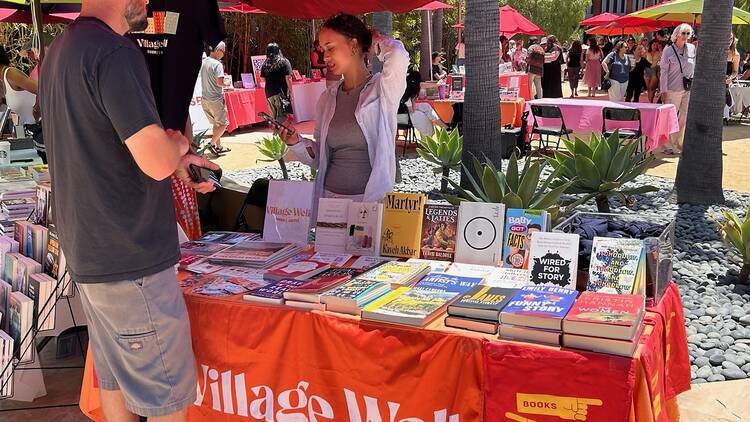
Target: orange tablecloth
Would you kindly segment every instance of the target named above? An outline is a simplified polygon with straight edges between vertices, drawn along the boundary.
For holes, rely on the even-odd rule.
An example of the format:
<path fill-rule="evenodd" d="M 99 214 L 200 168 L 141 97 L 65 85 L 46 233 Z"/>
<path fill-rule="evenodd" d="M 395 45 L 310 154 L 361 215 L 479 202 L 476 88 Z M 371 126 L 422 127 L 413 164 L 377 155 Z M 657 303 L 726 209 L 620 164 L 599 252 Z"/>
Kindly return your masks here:
<path fill-rule="evenodd" d="M 186 295 L 198 368 L 198 400 L 189 410 L 190 421 L 283 420 L 355 421 L 514 421 L 541 422 L 567 420 L 642 422 L 679 420 L 676 395 L 689 388 L 690 374 L 682 308 L 677 288 L 672 284 L 659 306 L 648 310 L 646 325 L 635 359 L 497 340 L 492 337 L 446 328 L 438 320 L 423 330 L 369 322 L 318 312 L 304 312 L 282 307 L 253 305 L 234 298 L 224 299 Z M 90 358 L 87 360 L 79 407 L 91 419 L 103 421 Z"/>
<path fill-rule="evenodd" d="M 518 72 L 513 72 L 511 73 L 499 75 L 498 81 L 499 83 L 499 87 L 506 88 L 519 88 L 519 96 L 527 101 L 533 100 L 531 93 L 531 87 L 529 81 L 528 73 Z M 448 86 L 452 86 L 453 75 L 448 75 L 446 79 Z"/>
<path fill-rule="evenodd" d="M 514 127 L 520 127 L 522 123 L 522 116 L 525 106 L 525 98 L 517 98 L 519 99 L 500 102 L 501 110 L 501 127 L 510 124 Z M 453 104 L 458 103 L 464 103 L 461 101 L 447 99 L 445 100 L 418 100 L 418 102 L 423 101 L 430 104 L 443 122 L 448 123 L 452 121 L 454 112 L 453 108 Z"/>

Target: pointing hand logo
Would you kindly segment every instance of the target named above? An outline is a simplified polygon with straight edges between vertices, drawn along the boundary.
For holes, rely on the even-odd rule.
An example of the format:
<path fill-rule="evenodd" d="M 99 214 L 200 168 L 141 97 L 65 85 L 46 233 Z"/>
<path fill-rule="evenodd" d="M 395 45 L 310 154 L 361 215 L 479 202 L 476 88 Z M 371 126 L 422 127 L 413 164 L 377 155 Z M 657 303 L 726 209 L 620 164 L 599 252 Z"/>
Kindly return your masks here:
<path fill-rule="evenodd" d="M 583 398 L 549 395 L 535 394 L 517 393 L 517 411 L 524 414 L 537 415 L 556 416 L 563 420 L 580 421 L 587 421 L 589 406 L 599 406 L 603 405 L 602 400 L 594 398 Z M 534 421 L 508 412 L 505 416 L 518 422 L 532 422 Z"/>

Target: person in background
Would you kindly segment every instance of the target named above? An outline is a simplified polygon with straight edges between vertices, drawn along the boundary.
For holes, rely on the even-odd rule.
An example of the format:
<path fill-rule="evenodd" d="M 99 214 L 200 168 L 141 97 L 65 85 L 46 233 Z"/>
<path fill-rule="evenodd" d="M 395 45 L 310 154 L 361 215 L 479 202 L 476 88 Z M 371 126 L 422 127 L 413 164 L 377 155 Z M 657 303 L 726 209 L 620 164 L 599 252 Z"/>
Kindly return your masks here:
<path fill-rule="evenodd" d="M 626 54 L 630 55 L 634 55 L 635 54 L 636 42 L 635 38 L 631 36 L 627 40 L 627 47 Z"/>
<path fill-rule="evenodd" d="M 730 109 L 734 103 L 730 92 L 729 91 L 729 87 L 735 79 L 739 76 L 740 56 L 736 46 L 738 40 L 735 38 L 733 33 L 730 33 L 730 42 L 727 54 L 726 76 L 725 83 L 727 87 L 725 97 L 724 117 L 725 121 L 730 118 L 731 111 Z"/>
<path fill-rule="evenodd" d="M 339 14 L 325 21 L 320 31 L 319 37 L 329 71 L 344 75 L 342 81 L 324 92 L 318 102 L 316 114 L 315 140 L 305 139 L 295 132 L 281 131 L 280 136 L 290 146 L 289 159 L 295 159 L 318 169 L 315 185 L 315 205 L 319 197 L 340 197 L 367 202 L 381 201 L 393 188 L 396 176 L 395 141 L 399 103 L 406 90 L 406 77 L 409 65 L 409 56 L 402 43 L 368 29 L 360 19 L 351 15 Z M 371 74 L 365 65 L 368 54 L 377 54 L 384 67 L 381 72 Z"/>
<path fill-rule="evenodd" d="M 516 47 L 516 41 L 514 40 L 510 40 L 509 43 L 508 53 L 511 58 L 514 54 Z"/>
<path fill-rule="evenodd" d="M 648 51 L 649 49 L 649 42 L 648 38 L 645 37 L 647 36 L 643 36 L 640 41 L 639 45 L 643 46 L 645 51 Z"/>
<path fill-rule="evenodd" d="M 654 39 L 649 42 L 649 47 L 645 56 L 651 66 L 646 68 L 644 72 L 644 76 L 647 90 L 648 100 L 652 104 L 654 101 L 656 92 L 659 86 L 660 70 L 660 61 L 662 53 L 662 43 L 655 39 Z"/>
<path fill-rule="evenodd" d="M 513 67 L 514 71 L 527 72 L 527 57 L 528 53 L 524 46 L 523 38 L 516 41 L 516 48 L 512 55 L 512 59 Z"/>
<path fill-rule="evenodd" d="M 412 77 L 410 80 L 411 72 L 407 76 L 407 86 L 402 101 L 408 110 L 411 121 L 413 125 L 420 134 L 422 138 L 434 135 L 435 131 L 435 127 L 447 128 L 447 126 L 439 117 L 433 108 L 429 103 L 417 103 L 416 100 L 420 91 L 420 84 Z"/>
<path fill-rule="evenodd" d="M 456 56 L 456 66 L 464 66 L 465 64 L 465 50 L 464 37 L 463 33 L 462 33 L 458 42 L 455 48 Z"/>
<path fill-rule="evenodd" d="M 572 92 L 571 94 L 571 98 L 578 96 L 577 90 L 578 86 L 581 68 L 583 53 L 581 42 L 576 39 L 572 44 L 568 53 L 566 62 L 567 64 L 567 71 L 569 84 Z"/>
<path fill-rule="evenodd" d="M 692 81 L 696 58 L 696 47 L 688 42 L 694 31 L 689 24 L 681 24 L 674 29 L 671 38 L 672 43 L 663 51 L 660 63 L 661 74 L 660 83 L 661 99 L 663 103 L 673 104 L 677 108 L 680 131 L 670 136 L 670 144 L 665 149 L 665 153 L 672 154 L 681 152 L 684 138 L 690 95 L 689 87 L 685 85 L 686 81 Z"/>
<path fill-rule="evenodd" d="M 528 67 L 529 81 L 530 85 L 534 87 L 534 98 L 539 99 L 543 98 L 543 89 L 542 80 L 544 73 L 544 67 L 545 57 L 544 48 L 538 43 L 536 37 L 530 37 L 530 46 L 528 50 L 527 60 Z"/>
<path fill-rule="evenodd" d="M 13 67 L 10 62 L 10 59 L 4 47 L 0 45 L 0 74 L 2 78 L 6 105 L 19 116 L 19 124 L 34 124 L 40 116 L 39 101 L 37 94 L 38 86 L 37 82 L 29 77 L 22 71 Z M 16 134 L 22 138 L 25 134 Z"/>
<path fill-rule="evenodd" d="M 744 80 L 750 79 L 750 52 L 746 52 L 745 59 L 740 69 L 740 75 L 737 79 Z"/>
<path fill-rule="evenodd" d="M 509 53 L 509 42 L 508 38 L 501 34 L 500 39 L 500 43 L 499 62 L 500 64 L 512 62 Z"/>
<path fill-rule="evenodd" d="M 191 188 L 203 192 L 213 191 L 212 182 L 197 184 L 187 175 L 190 164 L 218 171 L 218 166 L 194 154 L 187 154 L 191 141 L 177 131 L 164 131 L 157 109 L 144 56 L 135 44 L 123 35 L 129 31 L 143 31 L 147 26 L 146 1 L 83 0 L 80 15 L 56 40 L 45 57 L 40 79 L 42 115 L 55 117 L 46 121 L 44 132 L 54 196 L 55 217 L 61 248 L 65 250 L 67 270 L 75 282 L 88 324 L 88 333 L 104 419 L 110 421 L 138 421 L 138 415 L 157 421 L 187 421 L 187 409 L 196 399 L 197 369 L 192 347 L 189 317 L 175 271 L 180 255 L 170 176 L 175 174 Z"/>
<path fill-rule="evenodd" d="M 283 102 L 290 100 L 292 67 L 290 62 L 283 55 L 278 44 L 274 43 L 268 43 L 266 50 L 266 60 L 261 68 L 261 76 L 265 82 L 265 92 L 269 109 L 271 113 L 271 117 L 278 122 L 285 123 L 288 116 L 283 106 Z"/>
<path fill-rule="evenodd" d="M 218 156 L 231 150 L 221 145 L 221 137 L 224 133 L 229 125 L 228 112 L 223 92 L 225 84 L 225 77 L 223 65 L 221 60 L 224 56 L 226 47 L 224 42 L 220 42 L 215 48 L 209 49 L 207 57 L 203 59 L 200 73 L 202 88 L 202 99 L 201 104 L 205 114 L 209 122 L 212 126 L 212 133 L 211 144 L 209 148 L 212 153 Z"/>
<path fill-rule="evenodd" d="M 563 56 L 562 51 L 555 36 L 551 35 L 545 39 L 542 39 L 542 46 L 546 47 L 545 51 L 544 74 L 542 78 L 542 82 L 544 98 L 562 98 L 562 72 Z"/>
<path fill-rule="evenodd" d="M 598 89 L 601 85 L 602 77 L 602 67 L 601 63 L 604 57 L 602 51 L 595 38 L 588 38 L 589 47 L 586 53 L 585 68 L 584 76 L 583 80 L 584 84 L 588 86 L 588 97 L 594 97 Z"/>
<path fill-rule="evenodd" d="M 613 50 L 614 46 L 614 45 L 611 40 L 607 37 L 603 37 L 603 42 L 605 43 L 601 46 L 603 57 L 604 57 L 608 56 L 611 51 Z"/>
<path fill-rule="evenodd" d="M 669 38 L 667 30 L 662 29 L 662 30 L 657 31 L 654 36 L 654 37 L 658 42 L 662 44 L 662 48 L 670 44 L 671 42 L 670 38 Z"/>
<path fill-rule="evenodd" d="M 651 63 L 645 58 L 645 48 L 639 44 L 634 51 L 633 67 L 630 72 L 629 77 L 625 101 L 628 102 L 639 102 L 641 93 L 645 86 L 645 70 L 651 67 Z"/>
<path fill-rule="evenodd" d="M 627 47 L 624 41 L 618 41 L 613 50 L 603 61 L 602 65 L 604 72 L 604 77 L 611 81 L 611 86 L 608 91 L 610 101 L 622 101 L 625 99 L 631 67 L 631 61 L 626 52 Z"/>
<path fill-rule="evenodd" d="M 24 45 L 19 53 L 20 57 L 26 57 L 31 63 L 33 67 L 28 76 L 33 80 L 38 81 L 41 62 L 38 48 L 33 46 L 33 39 L 29 39 Z M 46 31 L 42 31 L 42 38 L 45 48 L 45 54 L 47 54 L 50 45 L 54 39 L 52 35 Z"/>
<path fill-rule="evenodd" d="M 311 64 L 311 68 L 314 69 L 320 70 L 323 76 L 326 68 L 324 58 L 324 54 L 318 39 L 315 39 L 313 43 L 313 49 L 311 52 L 310 58 Z"/>
<path fill-rule="evenodd" d="M 432 79 L 436 81 L 440 81 L 446 78 L 447 74 L 446 70 L 443 66 L 444 59 L 442 55 L 438 52 L 432 52 L 432 64 L 431 68 L 432 74 Z"/>

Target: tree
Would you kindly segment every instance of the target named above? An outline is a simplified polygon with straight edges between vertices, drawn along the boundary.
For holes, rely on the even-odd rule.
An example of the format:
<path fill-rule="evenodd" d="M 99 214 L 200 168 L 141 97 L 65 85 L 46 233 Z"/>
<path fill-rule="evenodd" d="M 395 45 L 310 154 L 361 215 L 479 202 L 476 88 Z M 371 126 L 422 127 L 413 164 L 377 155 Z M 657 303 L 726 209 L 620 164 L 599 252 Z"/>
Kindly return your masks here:
<path fill-rule="evenodd" d="M 750 25 L 737 25 L 735 28 L 735 34 L 739 41 L 738 46 L 745 52 L 750 51 Z M 746 11 L 750 11 L 750 0 L 735 0 L 734 6 L 741 9 Z M 744 59 L 744 53 L 743 56 Z"/>
<path fill-rule="evenodd" d="M 466 66 L 466 86 L 463 118 L 464 144 L 462 158 L 464 163 L 472 163 L 472 154 L 477 157 L 485 156 L 498 166 L 501 160 L 500 141 L 500 104 L 498 82 L 499 8 L 496 0 L 470 0 L 466 6 L 466 26 L 469 30 L 465 32 Z M 467 176 L 462 173 L 462 185 L 467 183 Z"/>
<path fill-rule="evenodd" d="M 443 9 L 439 9 L 432 12 L 432 50 L 440 52 L 443 48 L 443 27 L 444 13 Z"/>
<path fill-rule="evenodd" d="M 431 27 L 430 14 L 428 11 L 421 11 L 421 28 L 420 51 L 420 63 L 419 70 L 423 81 L 432 80 L 431 63 L 430 38 Z"/>
<path fill-rule="evenodd" d="M 548 34 L 555 34 L 561 42 L 569 39 L 574 34 L 578 27 L 578 24 L 585 16 L 586 9 L 591 5 L 591 0 L 558 0 L 554 1 L 546 0 L 500 0 L 500 5 L 510 5 L 541 28 Z M 467 24 L 467 29 L 471 29 Z"/>
<path fill-rule="evenodd" d="M 388 11 L 380 12 L 373 13 L 372 22 L 373 28 L 383 35 L 392 36 L 393 32 L 393 13 Z M 383 64 L 375 54 L 372 59 L 372 68 L 373 72 L 378 72 L 382 70 Z"/>
<path fill-rule="evenodd" d="M 722 146 L 722 120 L 725 101 L 725 77 L 729 36 L 731 29 L 731 21 L 733 0 L 708 0 L 704 2 L 701 29 L 701 42 L 697 52 L 697 58 L 690 98 L 682 157 L 678 165 L 676 181 L 677 200 L 682 203 L 703 204 L 719 203 L 724 201 L 722 186 L 723 165 Z"/>

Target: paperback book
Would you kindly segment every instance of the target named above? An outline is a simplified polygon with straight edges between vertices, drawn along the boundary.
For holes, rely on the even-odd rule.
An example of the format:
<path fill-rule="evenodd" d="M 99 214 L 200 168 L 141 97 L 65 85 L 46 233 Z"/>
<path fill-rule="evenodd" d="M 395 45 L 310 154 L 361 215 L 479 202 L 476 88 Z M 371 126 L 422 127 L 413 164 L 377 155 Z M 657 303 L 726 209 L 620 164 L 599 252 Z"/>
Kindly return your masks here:
<path fill-rule="evenodd" d="M 344 253 L 346 249 L 348 237 L 347 224 L 349 207 L 352 201 L 348 199 L 330 198 L 320 198 L 318 207 L 317 220 L 315 234 L 315 250 L 319 252 L 332 253 Z"/>
<path fill-rule="evenodd" d="M 346 251 L 354 255 L 365 256 L 376 256 L 380 254 L 381 246 L 381 237 L 383 213 L 383 204 L 374 202 L 370 203 L 352 202 L 348 208 L 347 229 L 347 236 Z"/>
<path fill-rule="evenodd" d="M 563 331 L 566 333 L 623 340 L 628 340 L 632 339 L 643 319 L 645 307 L 643 297 L 635 295 L 598 293 L 588 291 L 582 293 L 563 322 Z"/>
<path fill-rule="evenodd" d="M 551 232 L 536 232 L 531 235 L 530 248 L 531 258 L 529 265 L 531 283 L 538 285 L 547 285 L 567 288 L 575 290 L 577 281 L 577 269 L 579 249 L 579 235 L 575 234 Z"/>
<path fill-rule="evenodd" d="M 358 277 L 360 279 L 385 283 L 395 287 L 404 286 L 409 286 L 417 281 L 430 272 L 430 265 L 423 263 L 412 263 L 395 261 L 387 262 L 364 273 Z"/>
<path fill-rule="evenodd" d="M 5 258 L 4 258 L 6 253 L 17 253 L 19 250 L 19 244 L 16 240 L 9 237 L 4 236 L 0 236 L 0 273 L 2 275 Z"/>
<path fill-rule="evenodd" d="M 331 265 L 322 262 L 311 260 L 304 260 L 290 263 L 286 262 L 277 265 L 269 269 L 264 275 L 264 279 L 271 281 L 276 281 L 284 279 L 307 280 L 316 275 L 331 268 Z"/>
<path fill-rule="evenodd" d="M 427 198 L 423 194 L 390 192 L 384 197 L 383 222 L 381 241 L 381 255 L 405 258 L 419 258 L 420 245 L 424 207 Z"/>
<path fill-rule="evenodd" d="M 284 299 L 289 300 L 303 302 L 320 303 L 322 294 L 343 284 L 359 273 L 357 270 L 349 268 L 331 268 L 312 278 L 302 286 L 297 288 L 292 289 L 284 293 Z"/>
<path fill-rule="evenodd" d="M 560 287 L 548 286 L 525 286 L 519 290 L 501 312 L 500 319 L 501 325 L 510 325 L 560 331 L 562 328 L 562 321 L 573 304 L 577 296 L 577 291 Z"/>
<path fill-rule="evenodd" d="M 589 272 L 589 279 L 586 290 L 604 293 L 625 294 L 645 294 L 645 253 L 642 240 L 634 239 L 622 239 L 595 237 L 593 243 Z"/>
<path fill-rule="evenodd" d="M 198 239 L 198 242 L 217 243 L 227 245 L 233 245 L 245 241 L 255 241 L 260 240 L 260 235 L 255 233 L 245 233 L 221 231 L 214 231 L 206 233 Z"/>
<path fill-rule="evenodd" d="M 503 231 L 505 208 L 503 204 L 469 202 L 463 201 L 459 208 L 457 241 L 455 261 L 461 263 L 489 265 L 498 266 L 502 259 Z"/>
<path fill-rule="evenodd" d="M 456 247 L 456 238 L 458 218 L 458 207 L 453 205 L 437 204 L 426 204 L 424 207 L 424 213 L 421 240 L 420 258 L 428 260 L 432 260 L 453 261 Z"/>
<path fill-rule="evenodd" d="M 505 237 L 503 249 L 503 266 L 518 269 L 529 269 L 530 248 L 531 234 L 537 232 L 545 232 L 547 229 L 548 212 L 541 210 L 519 209 L 512 208 L 507 210 L 506 216 L 505 233 Z"/>
<path fill-rule="evenodd" d="M 263 230 L 263 241 L 268 242 L 288 242 L 301 245 L 307 244 L 310 232 L 313 212 L 312 205 L 314 190 L 314 183 L 309 181 L 270 180 Z"/>
<path fill-rule="evenodd" d="M 412 263 L 428 264 L 430 267 L 430 272 L 445 272 L 450 266 L 452 262 L 446 261 L 435 260 L 423 259 L 411 258 L 405 262 Z"/>
<path fill-rule="evenodd" d="M 326 310 L 341 313 L 355 315 L 360 315 L 362 306 L 382 296 L 391 291 L 390 285 L 386 283 L 363 279 L 356 277 L 335 288 L 323 293 L 320 299 L 326 306 Z"/>
<path fill-rule="evenodd" d="M 499 323 L 495 321 L 454 316 L 449 314 L 445 318 L 444 323 L 446 327 L 456 328 L 489 334 L 497 334 Z"/>
<path fill-rule="evenodd" d="M 56 287 L 57 281 L 46 274 L 42 273 L 31 274 L 29 280 L 29 293 L 28 297 L 33 301 L 34 314 L 33 325 L 40 331 L 49 330 L 53 330 L 55 326 L 56 294 Z"/>
<path fill-rule="evenodd" d="M 213 254 L 209 258 L 209 262 L 216 264 L 243 266 L 255 268 L 266 268 L 276 264 L 298 253 L 300 249 L 299 247 L 288 243 L 280 243 L 260 241 L 244 241 Z"/>
<path fill-rule="evenodd" d="M 10 334 L 14 341 L 15 348 L 14 355 L 21 363 L 29 362 L 33 360 L 33 338 L 30 333 L 33 327 L 33 301 L 21 292 L 11 292 L 9 303 Z"/>
<path fill-rule="evenodd" d="M 11 365 L 14 355 L 14 339 L 4 330 L 0 330 L 0 397 L 10 397 L 13 393 L 13 366 Z"/>
<path fill-rule="evenodd" d="M 468 318 L 495 322 L 499 322 L 500 313 L 505 306 L 519 290 L 513 289 L 493 287 L 483 285 L 479 285 L 474 287 L 461 296 L 458 300 L 449 306 L 447 310 L 449 316 Z"/>
<path fill-rule="evenodd" d="M 185 242 L 180 245 L 180 252 L 183 257 L 188 256 L 208 257 L 229 247 L 225 244 L 201 241 L 188 241 L 190 242 Z"/>
<path fill-rule="evenodd" d="M 292 289 L 300 287 L 304 285 L 307 281 L 291 280 L 281 280 L 252 290 L 243 296 L 243 299 L 248 301 L 269 304 L 284 304 L 284 293 Z"/>
<path fill-rule="evenodd" d="M 9 332 L 9 303 L 10 295 L 12 291 L 12 286 L 8 283 L 4 281 L 0 280 L 0 330 L 7 332 Z"/>

